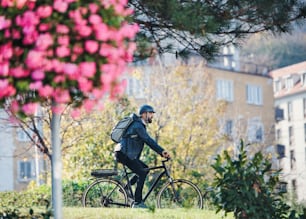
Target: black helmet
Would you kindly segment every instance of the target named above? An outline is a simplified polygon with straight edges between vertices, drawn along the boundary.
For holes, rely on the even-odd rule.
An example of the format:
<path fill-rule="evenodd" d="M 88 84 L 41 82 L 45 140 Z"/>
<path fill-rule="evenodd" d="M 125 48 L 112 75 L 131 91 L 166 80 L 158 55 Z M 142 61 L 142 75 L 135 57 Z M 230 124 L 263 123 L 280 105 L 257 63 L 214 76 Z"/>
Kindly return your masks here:
<path fill-rule="evenodd" d="M 150 112 L 155 113 L 155 112 L 152 106 L 148 105 L 144 105 L 140 107 L 139 114 L 140 115 L 145 112 Z"/>

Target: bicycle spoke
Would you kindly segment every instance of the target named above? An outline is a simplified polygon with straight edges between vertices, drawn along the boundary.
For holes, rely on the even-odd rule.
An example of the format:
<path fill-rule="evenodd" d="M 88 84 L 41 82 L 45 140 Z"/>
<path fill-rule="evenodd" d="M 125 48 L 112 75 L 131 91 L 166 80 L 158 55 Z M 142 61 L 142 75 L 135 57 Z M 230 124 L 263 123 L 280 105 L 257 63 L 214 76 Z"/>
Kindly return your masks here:
<path fill-rule="evenodd" d="M 126 193 L 121 185 L 117 182 L 112 180 L 105 179 L 101 179 L 97 181 L 96 181 L 88 187 L 84 194 L 82 199 L 83 205 L 83 206 L 88 207 L 127 207 L 127 197 Z"/>
<path fill-rule="evenodd" d="M 157 204 L 159 208 L 201 208 L 203 207 L 203 203 L 202 196 L 198 188 L 192 183 L 186 180 L 176 180 L 171 183 L 167 183 L 161 190 L 158 195 L 158 202 Z"/>

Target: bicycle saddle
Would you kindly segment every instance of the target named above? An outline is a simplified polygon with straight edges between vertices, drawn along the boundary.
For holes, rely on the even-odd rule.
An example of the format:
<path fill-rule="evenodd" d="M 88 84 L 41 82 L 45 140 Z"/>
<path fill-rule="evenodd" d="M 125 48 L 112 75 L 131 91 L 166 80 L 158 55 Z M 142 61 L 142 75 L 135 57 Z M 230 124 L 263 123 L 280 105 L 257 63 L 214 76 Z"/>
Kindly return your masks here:
<path fill-rule="evenodd" d="M 113 169 L 95 169 L 97 170 L 92 170 L 91 175 L 91 176 L 98 177 L 102 177 L 113 176 L 118 174 L 117 170 Z"/>

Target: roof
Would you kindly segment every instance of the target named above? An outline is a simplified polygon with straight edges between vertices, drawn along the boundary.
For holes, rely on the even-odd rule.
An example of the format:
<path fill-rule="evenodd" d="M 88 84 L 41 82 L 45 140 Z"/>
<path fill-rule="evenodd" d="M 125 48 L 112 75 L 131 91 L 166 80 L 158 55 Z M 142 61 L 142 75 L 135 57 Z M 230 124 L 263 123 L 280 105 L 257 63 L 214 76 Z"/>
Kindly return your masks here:
<path fill-rule="evenodd" d="M 274 94 L 275 98 L 278 98 L 292 95 L 300 93 L 306 91 L 306 77 L 303 77 L 304 74 L 306 74 L 306 61 L 288 66 L 274 70 L 270 72 L 270 75 L 275 83 L 274 86 Z M 292 81 L 290 83 L 290 87 L 287 87 L 289 83 L 288 79 Z M 277 86 L 276 82 L 280 83 Z"/>

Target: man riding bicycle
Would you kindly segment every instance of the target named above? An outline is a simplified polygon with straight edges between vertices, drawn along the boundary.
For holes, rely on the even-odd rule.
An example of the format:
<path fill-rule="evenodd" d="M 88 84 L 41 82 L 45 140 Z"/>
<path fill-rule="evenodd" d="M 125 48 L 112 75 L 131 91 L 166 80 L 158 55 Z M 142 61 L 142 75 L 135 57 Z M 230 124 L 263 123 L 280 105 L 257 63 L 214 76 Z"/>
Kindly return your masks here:
<path fill-rule="evenodd" d="M 148 173 L 148 166 L 140 160 L 140 157 L 145 143 L 153 150 L 160 155 L 165 158 L 170 158 L 170 154 L 157 144 L 157 142 L 150 137 L 147 132 L 146 127 L 149 123 L 152 123 L 153 116 L 155 112 L 152 106 L 148 105 L 143 105 L 139 111 L 139 116 L 134 114 L 134 121 L 127 130 L 120 143 L 118 147 L 115 148 L 115 156 L 117 161 L 128 167 L 134 173 L 138 176 L 138 179 L 133 178 L 137 180 L 137 184 L 135 192 L 135 202 L 133 206 L 135 208 L 146 208 L 146 206 L 143 202 L 142 197 L 142 193 L 145 180 Z"/>

